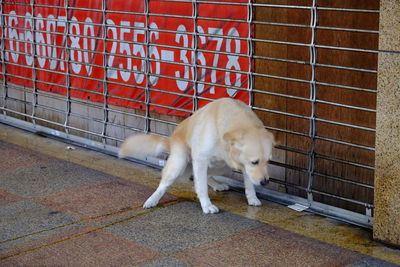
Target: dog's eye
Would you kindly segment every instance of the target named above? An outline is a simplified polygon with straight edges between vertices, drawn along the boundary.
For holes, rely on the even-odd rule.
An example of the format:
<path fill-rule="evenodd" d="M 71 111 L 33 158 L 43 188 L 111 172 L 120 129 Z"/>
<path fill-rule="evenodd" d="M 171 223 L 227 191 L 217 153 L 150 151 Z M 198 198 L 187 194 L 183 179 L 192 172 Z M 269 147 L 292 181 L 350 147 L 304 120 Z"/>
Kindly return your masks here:
<path fill-rule="evenodd" d="M 259 160 L 254 161 L 250 162 L 253 164 L 251 165 L 258 165 L 259 164 Z"/>

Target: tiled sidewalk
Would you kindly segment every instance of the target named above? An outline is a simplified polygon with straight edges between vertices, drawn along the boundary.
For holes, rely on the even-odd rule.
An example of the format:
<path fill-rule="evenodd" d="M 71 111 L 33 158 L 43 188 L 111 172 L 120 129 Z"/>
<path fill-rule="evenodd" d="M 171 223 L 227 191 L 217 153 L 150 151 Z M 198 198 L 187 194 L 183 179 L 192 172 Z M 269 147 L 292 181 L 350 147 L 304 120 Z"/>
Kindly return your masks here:
<path fill-rule="evenodd" d="M 169 194 L 163 198 L 159 207 L 148 210 L 142 210 L 141 205 L 154 189 L 146 185 L 121 178 L 12 144 L 0 140 L 0 266 L 197 266 L 398 266 L 391 263 L 334 245 L 330 244 L 226 211 L 210 215 L 204 215 L 198 203 Z"/>

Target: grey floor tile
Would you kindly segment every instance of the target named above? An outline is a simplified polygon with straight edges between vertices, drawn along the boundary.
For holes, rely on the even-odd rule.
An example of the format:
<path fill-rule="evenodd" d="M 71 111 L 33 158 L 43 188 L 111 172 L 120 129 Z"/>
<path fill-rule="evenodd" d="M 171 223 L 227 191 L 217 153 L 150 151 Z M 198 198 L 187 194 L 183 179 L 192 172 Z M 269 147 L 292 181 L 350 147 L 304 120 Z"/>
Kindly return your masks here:
<path fill-rule="evenodd" d="M 168 255 L 206 243 L 211 242 L 230 235 L 258 227 L 263 224 L 258 222 L 241 216 L 226 212 L 221 212 L 217 214 L 203 214 L 199 204 L 191 202 L 184 202 L 160 209 L 139 217 L 107 228 L 106 230 L 110 232 L 164 253 Z"/>
<path fill-rule="evenodd" d="M 0 188 L 1 188 L 11 193 L 24 197 L 35 197 L 52 193 L 62 190 L 109 179 L 114 177 L 110 175 L 72 163 L 59 160 L 60 161 L 51 162 L 3 173 L 0 173 Z"/>
<path fill-rule="evenodd" d="M 69 230 L 73 228 L 82 226 L 82 223 L 74 223 L 76 219 L 64 214 L 28 200 L 21 200 L 23 201 L 14 202 L 7 205 L 0 206 L 0 249 L 2 249 L 16 245 L 24 242 L 41 238 L 52 234 Z"/>

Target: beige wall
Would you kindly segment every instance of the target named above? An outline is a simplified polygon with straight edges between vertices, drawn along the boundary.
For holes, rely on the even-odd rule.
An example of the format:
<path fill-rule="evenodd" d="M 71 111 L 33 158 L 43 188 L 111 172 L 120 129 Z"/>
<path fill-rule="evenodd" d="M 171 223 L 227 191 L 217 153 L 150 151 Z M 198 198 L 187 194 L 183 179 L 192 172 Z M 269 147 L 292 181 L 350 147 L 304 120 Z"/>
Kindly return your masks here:
<path fill-rule="evenodd" d="M 375 191 L 374 234 L 374 238 L 381 241 L 395 245 L 400 246 L 400 0 L 381 0 L 380 15 L 380 33 L 379 48 L 381 52 L 379 54 L 378 77 L 377 112 L 376 143 L 376 154 Z"/>

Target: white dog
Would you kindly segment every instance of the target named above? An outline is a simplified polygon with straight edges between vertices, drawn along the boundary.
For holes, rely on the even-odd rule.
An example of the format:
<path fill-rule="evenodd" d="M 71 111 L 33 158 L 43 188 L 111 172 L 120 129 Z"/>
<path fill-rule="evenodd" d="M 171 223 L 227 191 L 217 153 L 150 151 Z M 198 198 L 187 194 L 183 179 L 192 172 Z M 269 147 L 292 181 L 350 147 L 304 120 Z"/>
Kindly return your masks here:
<path fill-rule="evenodd" d="M 131 136 L 120 146 L 119 157 L 139 155 L 148 155 L 157 156 L 164 152 L 171 152 L 162 173 L 161 181 L 157 189 L 147 200 L 144 204 L 144 208 L 150 208 L 156 206 L 169 187 L 178 177 L 185 176 L 190 177 L 193 171 L 195 190 L 199 199 L 204 213 L 216 213 L 220 210 L 211 203 L 208 194 L 207 180 L 210 175 L 223 174 L 228 168 L 241 170 L 244 175 L 245 192 L 249 205 L 258 206 L 262 204 L 256 195 L 254 185 L 266 185 L 269 180 L 267 169 L 267 163 L 271 159 L 274 136 L 264 128 L 262 122 L 248 106 L 242 102 L 228 98 L 222 98 L 207 105 L 195 112 L 192 116 L 187 118 L 178 125 L 171 137 L 168 138 L 149 134 L 142 134 Z M 209 180 L 210 185 L 216 190 L 222 190 L 227 189 L 226 185 L 219 184 L 213 180 Z"/>

